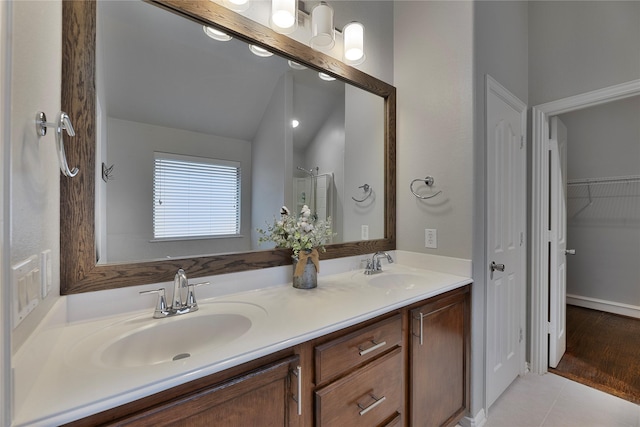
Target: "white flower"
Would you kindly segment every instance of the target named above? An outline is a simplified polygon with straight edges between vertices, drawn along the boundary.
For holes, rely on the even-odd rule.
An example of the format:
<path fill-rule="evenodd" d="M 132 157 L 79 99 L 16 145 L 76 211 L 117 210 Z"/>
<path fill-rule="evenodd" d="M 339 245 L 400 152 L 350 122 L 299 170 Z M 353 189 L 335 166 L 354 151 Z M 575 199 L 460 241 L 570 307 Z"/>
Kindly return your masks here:
<path fill-rule="evenodd" d="M 331 218 L 327 218 L 327 221 L 318 220 L 311 215 L 311 211 L 307 205 L 304 205 L 298 217 L 290 215 L 289 210 L 285 205 L 281 209 L 281 218 L 274 221 L 271 225 L 267 224 L 266 230 L 256 229 L 261 235 L 259 239 L 260 243 L 270 241 L 276 243 L 276 247 L 291 248 L 295 257 L 302 250 L 308 251 L 316 248 L 321 251 L 325 251 L 324 245 L 329 242 L 334 235 L 331 231 Z"/>

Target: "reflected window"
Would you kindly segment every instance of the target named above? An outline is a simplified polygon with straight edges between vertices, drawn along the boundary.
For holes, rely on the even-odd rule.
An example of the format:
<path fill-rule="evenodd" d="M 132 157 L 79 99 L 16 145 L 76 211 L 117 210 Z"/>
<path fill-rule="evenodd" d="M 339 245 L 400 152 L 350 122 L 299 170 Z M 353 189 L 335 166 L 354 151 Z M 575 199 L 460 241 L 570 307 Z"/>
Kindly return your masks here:
<path fill-rule="evenodd" d="M 239 162 L 155 152 L 153 207 L 153 221 L 154 239 L 169 239 L 176 240 L 201 238 L 238 236 L 240 231 L 240 192 L 241 170 Z"/>

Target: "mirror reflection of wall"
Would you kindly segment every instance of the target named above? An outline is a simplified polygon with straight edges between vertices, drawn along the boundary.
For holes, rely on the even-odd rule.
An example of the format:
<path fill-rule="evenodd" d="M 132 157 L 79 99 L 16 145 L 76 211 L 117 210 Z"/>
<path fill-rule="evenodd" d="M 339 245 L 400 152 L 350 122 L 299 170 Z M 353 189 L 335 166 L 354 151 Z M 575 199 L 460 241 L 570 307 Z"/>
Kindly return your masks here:
<path fill-rule="evenodd" d="M 207 37 L 200 25 L 143 2 L 98 2 L 97 26 L 97 164 L 114 165 L 112 180 L 96 179 L 96 229 L 99 263 L 122 262 L 259 250 L 255 229 L 274 219 L 283 204 L 297 211 L 296 180 L 304 175 L 297 167 L 315 170 L 316 178 L 309 178 L 309 197 L 314 196 L 314 209 L 319 209 L 318 196 L 326 194 L 322 207 L 324 216 L 331 215 L 337 235 L 333 243 L 361 240 L 361 225 L 368 225 L 371 238 L 382 238 L 384 234 L 383 202 L 360 206 L 351 200 L 358 187 L 367 181 L 382 195 L 384 183 L 383 145 L 384 105 L 382 98 L 336 81 L 328 82 L 319 79 L 316 71 L 292 69 L 284 58 L 254 56 L 242 41 L 217 42 Z M 158 152 L 237 162 L 241 164 L 240 231 L 237 235 L 212 238 L 153 239 L 153 184 L 154 154 Z M 300 121 L 296 129 L 290 125 L 293 117 Z"/>

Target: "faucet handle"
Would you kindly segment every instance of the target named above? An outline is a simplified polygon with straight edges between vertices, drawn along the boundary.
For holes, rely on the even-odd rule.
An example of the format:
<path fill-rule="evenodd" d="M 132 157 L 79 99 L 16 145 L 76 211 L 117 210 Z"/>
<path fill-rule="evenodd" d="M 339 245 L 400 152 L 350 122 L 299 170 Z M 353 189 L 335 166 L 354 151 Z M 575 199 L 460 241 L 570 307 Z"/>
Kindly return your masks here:
<path fill-rule="evenodd" d="M 194 293 L 195 287 L 196 287 L 204 285 L 208 285 L 211 283 L 207 281 L 208 282 L 204 282 L 193 284 L 189 284 L 188 287 L 188 293 L 186 303 L 186 307 L 187 307 L 192 311 L 196 311 L 198 308 L 197 302 L 195 296 L 195 291 Z"/>
<path fill-rule="evenodd" d="M 161 289 L 144 291 L 138 292 L 142 295 L 147 294 L 153 294 L 158 293 L 158 298 L 154 312 L 154 318 L 159 318 L 166 317 L 169 312 L 166 302 L 165 293 L 165 288 L 159 288 Z"/>

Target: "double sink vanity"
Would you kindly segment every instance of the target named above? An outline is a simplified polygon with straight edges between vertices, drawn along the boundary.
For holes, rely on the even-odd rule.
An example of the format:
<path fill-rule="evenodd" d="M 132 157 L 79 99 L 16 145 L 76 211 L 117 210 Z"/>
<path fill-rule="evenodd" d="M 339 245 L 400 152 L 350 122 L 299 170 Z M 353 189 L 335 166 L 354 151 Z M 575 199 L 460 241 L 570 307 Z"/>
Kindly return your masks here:
<path fill-rule="evenodd" d="M 146 309 L 93 319 L 67 320 L 39 332 L 39 343 L 55 343 L 52 348 L 39 349 L 49 355 L 23 406 L 17 410 L 16 425 L 185 425 L 290 425 L 299 426 L 454 425 L 467 409 L 469 388 L 470 282 L 464 267 L 458 275 L 440 272 L 436 261 L 433 270 L 412 267 L 422 255 L 400 254 L 400 263 L 384 264 L 382 273 L 364 276 L 363 269 L 319 276 L 318 289 L 298 290 L 287 284 L 209 297 L 203 288 L 197 312 L 154 320 L 151 301 Z M 205 290 L 216 288 L 215 279 Z"/>

